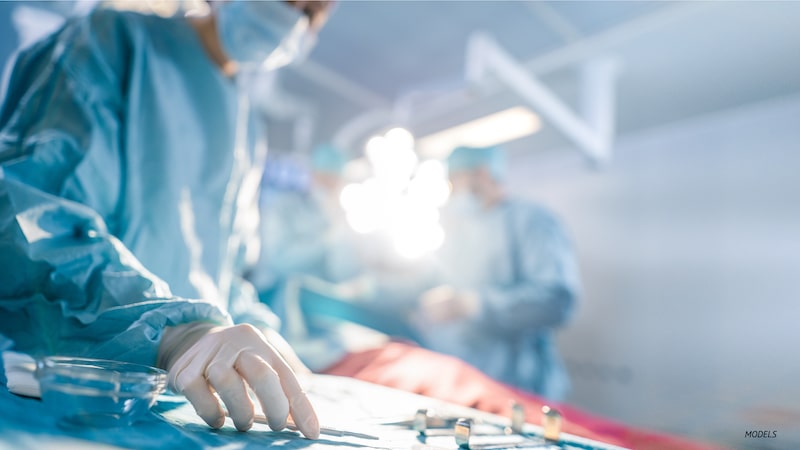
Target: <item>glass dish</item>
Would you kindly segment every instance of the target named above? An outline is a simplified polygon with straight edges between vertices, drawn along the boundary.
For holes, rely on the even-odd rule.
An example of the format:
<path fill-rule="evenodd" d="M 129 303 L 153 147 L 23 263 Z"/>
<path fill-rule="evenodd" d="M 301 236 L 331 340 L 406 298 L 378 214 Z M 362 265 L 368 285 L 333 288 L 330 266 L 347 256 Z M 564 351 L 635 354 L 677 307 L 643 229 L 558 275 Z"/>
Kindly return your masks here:
<path fill-rule="evenodd" d="M 137 364 L 97 359 L 66 357 L 45 357 L 37 362 L 36 377 L 39 381 L 42 400 L 58 416 L 60 425 L 105 427 L 126 426 L 147 415 L 157 396 L 165 391 L 167 375 L 164 370 Z"/>

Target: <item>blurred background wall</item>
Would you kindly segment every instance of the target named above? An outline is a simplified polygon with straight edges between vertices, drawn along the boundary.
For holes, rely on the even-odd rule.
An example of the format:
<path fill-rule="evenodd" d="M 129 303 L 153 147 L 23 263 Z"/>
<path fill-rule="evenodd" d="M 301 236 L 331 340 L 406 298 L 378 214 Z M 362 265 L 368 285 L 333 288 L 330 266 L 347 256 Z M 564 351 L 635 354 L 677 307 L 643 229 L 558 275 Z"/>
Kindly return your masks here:
<path fill-rule="evenodd" d="M 617 144 L 613 163 L 601 171 L 587 171 L 580 156 L 556 151 L 534 157 L 519 156 L 511 186 L 557 211 L 571 228 L 581 263 L 585 294 L 575 322 L 560 335 L 559 345 L 567 360 L 575 387 L 570 400 L 591 410 L 633 424 L 706 438 L 738 448 L 765 444 L 742 439 L 745 429 L 778 430 L 780 449 L 800 446 L 800 360 L 794 356 L 800 339 L 798 306 L 800 284 L 800 96 L 793 95 L 678 122 L 623 137 Z"/>

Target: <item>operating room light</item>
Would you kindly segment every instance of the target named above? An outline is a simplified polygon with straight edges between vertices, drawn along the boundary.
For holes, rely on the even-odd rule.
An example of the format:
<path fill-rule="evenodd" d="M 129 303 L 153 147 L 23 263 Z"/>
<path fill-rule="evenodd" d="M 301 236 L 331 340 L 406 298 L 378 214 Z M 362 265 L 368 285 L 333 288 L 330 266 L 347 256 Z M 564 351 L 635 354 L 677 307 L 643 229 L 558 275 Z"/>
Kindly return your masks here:
<path fill-rule="evenodd" d="M 446 171 L 441 162 L 433 160 L 419 161 L 414 148 L 414 136 L 403 128 L 393 128 L 382 135 L 370 138 L 365 145 L 365 153 L 372 169 L 372 176 L 360 183 L 352 183 L 345 186 L 340 195 L 340 203 L 345 211 L 347 220 L 352 229 L 360 233 L 380 232 L 390 238 L 397 254 L 409 258 L 417 258 L 441 246 L 444 240 L 444 232 L 439 223 L 439 208 L 445 203 L 449 195 L 449 185 L 446 178 Z"/>
<path fill-rule="evenodd" d="M 366 147 L 366 155 L 372 166 L 375 177 L 385 185 L 390 186 L 399 191 L 404 189 L 416 166 L 418 159 L 413 147 L 413 137 L 406 131 L 398 128 L 389 131 L 385 136 L 377 136 L 370 139 Z"/>
<path fill-rule="evenodd" d="M 365 197 L 364 186 L 358 183 L 352 183 L 345 186 L 340 193 L 340 203 L 345 211 L 352 211 L 359 208 Z"/>
<path fill-rule="evenodd" d="M 371 214 L 366 210 L 358 210 L 354 211 L 348 211 L 346 214 L 346 220 L 353 230 L 359 233 L 364 234 L 370 233 L 376 231 L 379 227 L 378 218 L 375 214 Z"/>
<path fill-rule="evenodd" d="M 414 143 L 414 139 L 412 134 L 408 131 L 402 128 L 397 127 L 390 130 L 385 134 L 385 138 L 392 143 L 397 146 L 403 148 L 413 149 Z"/>
<path fill-rule="evenodd" d="M 408 229 L 399 234 L 393 234 L 394 240 L 394 249 L 402 256 L 410 259 L 420 257 L 426 253 L 441 246 L 444 240 L 444 232 L 441 226 L 437 224 L 435 226 L 424 228 Z"/>
<path fill-rule="evenodd" d="M 423 137 L 417 141 L 417 148 L 420 154 L 432 157 L 444 157 L 448 151 L 460 145 L 483 147 L 496 145 L 533 134 L 541 128 L 541 122 L 540 117 L 525 107 L 520 106 L 498 112 L 454 127 Z"/>
<path fill-rule="evenodd" d="M 443 206 L 449 196 L 450 190 L 449 184 L 446 177 L 446 171 L 443 164 L 436 160 L 428 160 L 422 162 L 418 167 L 415 176 L 410 180 L 407 190 L 408 196 L 420 203 L 436 208 Z"/>

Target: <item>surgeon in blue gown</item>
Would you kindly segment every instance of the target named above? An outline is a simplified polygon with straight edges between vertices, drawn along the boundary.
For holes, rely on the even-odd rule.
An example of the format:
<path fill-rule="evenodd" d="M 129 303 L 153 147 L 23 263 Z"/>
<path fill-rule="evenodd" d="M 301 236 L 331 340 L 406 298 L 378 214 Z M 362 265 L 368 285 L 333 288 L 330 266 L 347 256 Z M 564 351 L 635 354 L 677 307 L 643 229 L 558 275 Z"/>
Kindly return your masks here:
<path fill-rule="evenodd" d="M 508 196 L 503 187 L 506 171 L 505 156 L 501 148 L 457 147 L 447 159 L 452 195 L 442 213 L 442 223 L 447 237 L 437 256 L 441 265 L 441 284 L 423 293 L 419 298 L 417 324 L 426 346 L 436 351 L 459 357 L 496 379 L 554 400 L 562 400 L 569 385 L 566 373 L 558 356 L 553 339 L 555 331 L 567 323 L 575 307 L 579 291 L 579 273 L 570 240 L 558 220 L 546 209 L 533 203 Z"/>
<path fill-rule="evenodd" d="M 312 150 L 309 163 L 310 181 L 304 189 L 267 188 L 262 195 L 261 236 L 260 260 L 250 273 L 250 280 L 258 288 L 262 301 L 269 305 L 281 319 L 281 333 L 292 345 L 303 362 L 313 370 L 322 370 L 337 361 L 353 348 L 343 344 L 336 327 L 322 327 L 303 312 L 300 299 L 310 300 L 309 294 L 319 301 L 319 296 L 336 301 L 350 302 L 358 293 L 360 283 L 358 277 L 363 273 L 363 262 L 360 254 L 362 238 L 348 225 L 340 200 L 347 155 L 345 151 L 330 144 L 322 144 Z M 357 339 L 366 346 L 365 336 Z"/>
<path fill-rule="evenodd" d="M 296 359 L 274 331 L 275 317 L 257 302 L 255 289 L 240 276 L 249 239 L 257 230 L 251 219 L 266 150 L 249 112 L 245 80 L 258 69 L 275 69 L 303 53 L 328 14 L 329 2 L 248 2 L 236 0 L 222 3 L 207 16 L 166 18 L 100 9 L 83 18 L 71 19 L 56 33 L 18 54 L 0 116 L 0 333 L 15 341 L 15 349 L 38 356 L 56 354 L 116 359 L 168 368 L 170 387 L 185 395 L 208 425 L 218 428 L 224 423 L 224 412 L 213 392 L 218 393 L 238 429 L 249 429 L 255 417 L 245 383 L 253 389 L 273 429 L 282 429 L 290 413 L 305 436 L 318 437 L 320 424 L 289 363 Z"/>
<path fill-rule="evenodd" d="M 355 254 L 355 234 L 348 226 L 339 199 L 343 184 L 343 173 L 347 158 L 344 151 L 330 144 L 323 144 L 314 148 L 311 153 L 310 164 L 310 182 L 306 190 L 272 189 L 266 190 L 261 200 L 262 207 L 260 229 L 261 244 L 260 263 L 254 268 L 251 281 L 266 296 L 262 299 L 269 304 L 280 301 L 272 297 L 281 295 L 281 287 L 289 278 L 297 276 L 309 276 L 331 283 L 339 283 L 360 274 L 361 268 Z"/>

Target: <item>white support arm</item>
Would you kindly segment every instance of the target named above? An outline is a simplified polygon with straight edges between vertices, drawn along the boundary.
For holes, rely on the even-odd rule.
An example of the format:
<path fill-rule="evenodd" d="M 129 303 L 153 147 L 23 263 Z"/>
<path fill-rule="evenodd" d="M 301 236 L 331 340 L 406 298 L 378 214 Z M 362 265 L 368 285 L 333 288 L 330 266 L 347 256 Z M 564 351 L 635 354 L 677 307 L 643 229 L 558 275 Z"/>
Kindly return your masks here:
<path fill-rule="evenodd" d="M 536 111 L 546 118 L 594 162 L 601 163 L 610 160 L 614 125 L 614 83 L 616 75 L 616 64 L 609 60 L 592 61 L 584 64 L 582 74 L 582 102 L 581 107 L 584 117 L 579 116 L 538 79 L 527 70 L 501 47 L 488 34 L 477 32 L 470 37 L 467 49 L 466 77 L 468 82 L 475 84 L 481 84 L 490 71 L 533 106 Z"/>

